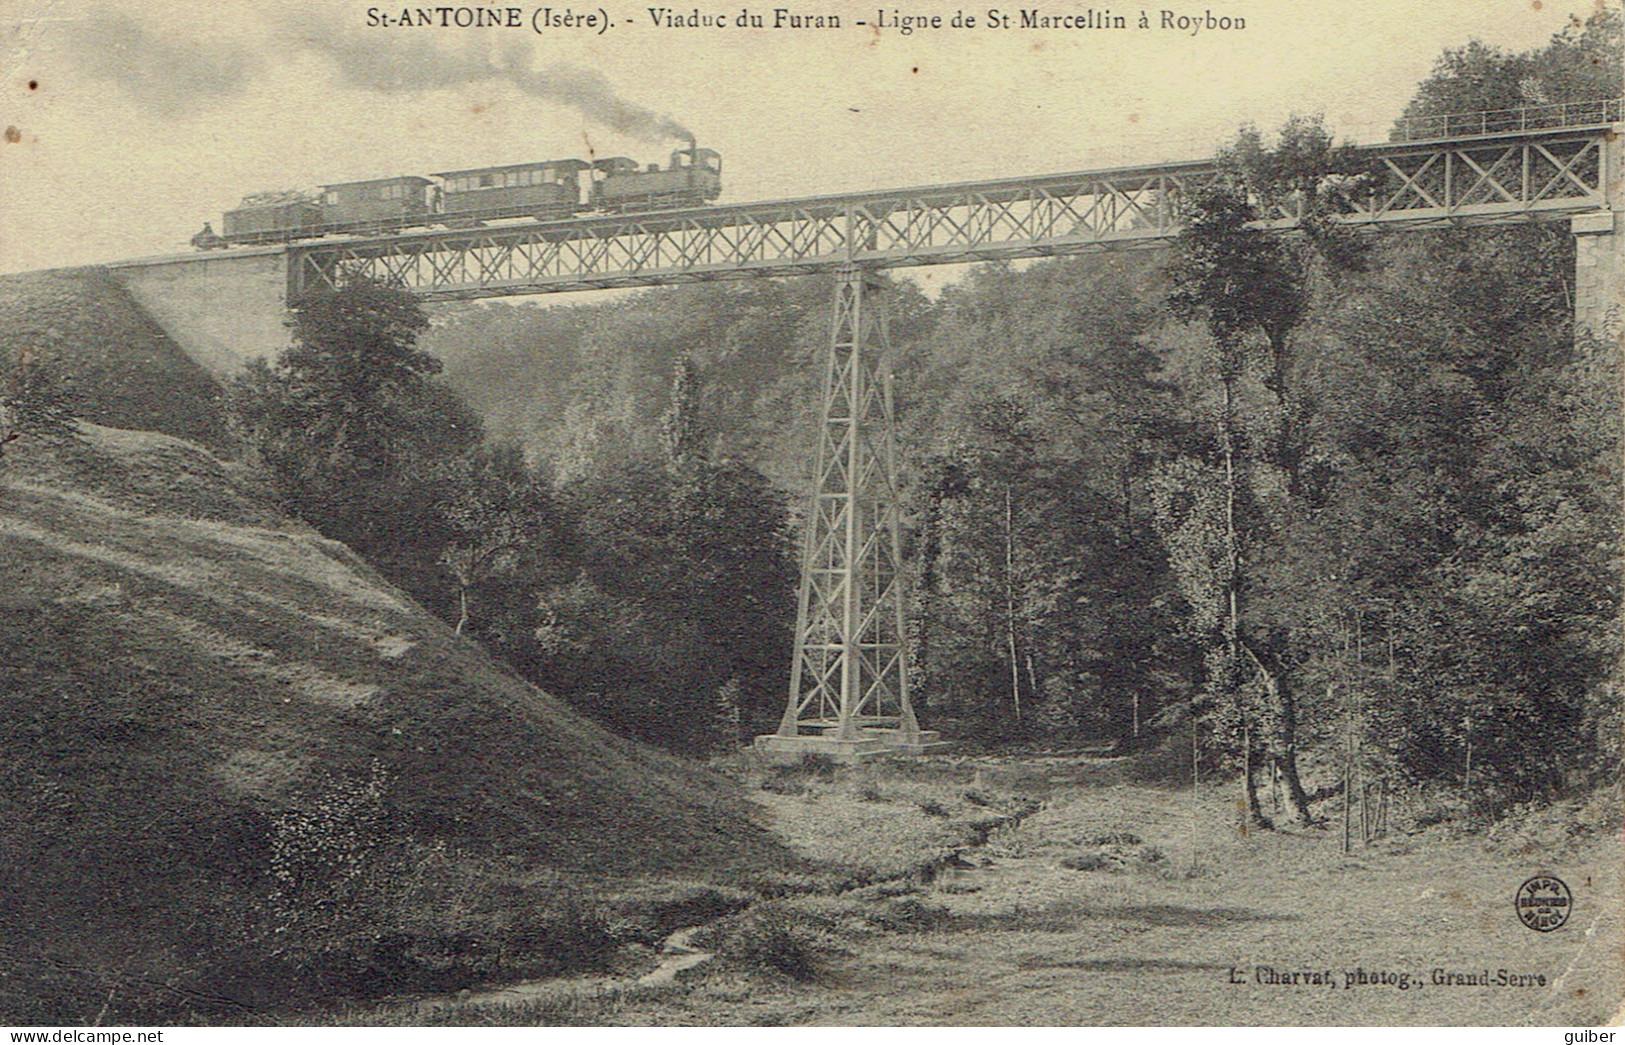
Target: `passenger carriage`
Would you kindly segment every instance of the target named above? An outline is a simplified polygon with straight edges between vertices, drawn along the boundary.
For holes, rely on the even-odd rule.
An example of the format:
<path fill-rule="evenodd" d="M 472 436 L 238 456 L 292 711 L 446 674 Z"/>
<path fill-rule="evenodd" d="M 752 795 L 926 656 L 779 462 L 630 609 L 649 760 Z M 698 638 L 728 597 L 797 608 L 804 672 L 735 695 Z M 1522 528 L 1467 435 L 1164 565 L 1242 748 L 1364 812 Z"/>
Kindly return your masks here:
<path fill-rule="evenodd" d="M 321 198 L 322 222 L 330 232 L 363 232 L 387 230 L 409 225 L 427 223 L 435 211 L 435 183 L 429 179 L 416 176 L 397 176 L 389 178 L 323 186 Z"/>
<path fill-rule="evenodd" d="M 442 180 L 441 214 L 445 223 L 452 226 L 476 224 L 481 221 L 531 217 L 544 221 L 568 216 L 581 208 L 580 172 L 590 167 L 585 161 L 565 159 L 437 173 L 433 176 Z"/>

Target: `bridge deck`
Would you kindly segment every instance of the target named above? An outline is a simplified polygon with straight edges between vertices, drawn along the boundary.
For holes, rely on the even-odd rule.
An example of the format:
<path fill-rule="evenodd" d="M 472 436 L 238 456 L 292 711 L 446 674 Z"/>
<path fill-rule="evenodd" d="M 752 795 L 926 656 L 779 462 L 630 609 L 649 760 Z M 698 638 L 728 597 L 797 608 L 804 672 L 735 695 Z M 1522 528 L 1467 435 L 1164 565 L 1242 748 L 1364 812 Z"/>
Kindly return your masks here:
<path fill-rule="evenodd" d="M 590 215 L 549 222 L 510 223 L 467 230 L 418 230 L 376 237 L 323 238 L 286 245 L 290 295 L 355 274 L 396 281 L 429 299 L 459 299 L 820 272 L 851 263 L 880 269 L 1153 247 L 1179 233 L 1181 201 L 1220 175 L 1215 163 L 1206 159 L 633 214 Z M 1588 124 L 1361 146 L 1372 172 L 1371 187 L 1339 221 L 1373 229 L 1549 220 L 1607 210 L 1610 179 L 1619 179 L 1615 123 Z M 1274 228 L 1292 228 L 1301 216 L 1284 210 L 1267 221 Z"/>

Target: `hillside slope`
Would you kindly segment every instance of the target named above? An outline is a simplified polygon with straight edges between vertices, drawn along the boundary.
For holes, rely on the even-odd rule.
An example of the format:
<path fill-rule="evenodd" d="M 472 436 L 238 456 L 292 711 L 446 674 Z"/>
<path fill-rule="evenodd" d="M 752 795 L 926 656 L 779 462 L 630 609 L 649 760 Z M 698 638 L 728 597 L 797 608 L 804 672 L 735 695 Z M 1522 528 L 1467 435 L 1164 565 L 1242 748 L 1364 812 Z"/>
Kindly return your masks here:
<path fill-rule="evenodd" d="M 279 987 L 231 985 L 253 962 L 292 964 L 321 983 L 299 989 L 345 994 L 361 976 L 373 991 L 426 982 L 419 929 L 386 923 L 419 917 L 426 873 L 454 881 L 464 913 L 497 867 L 514 896 L 497 907 L 519 911 L 537 902 L 524 889 L 546 881 L 554 899 L 571 881 L 626 876 L 732 877 L 790 863 L 720 777 L 605 732 L 512 675 L 387 584 L 348 550 L 270 508 L 247 475 L 195 445 L 169 436 L 84 425 L 79 438 L 53 447 L 26 439 L 0 472 L 0 849 L 1 1020 L 31 1011 L 19 985 L 44 983 L 38 969 L 85 971 L 98 984 L 118 975 L 229 1005 Z M 82 1011 L 47 1010 L 85 1022 L 84 977 L 69 991 Z M 453 988 L 470 965 L 460 959 L 444 976 Z"/>
<path fill-rule="evenodd" d="M 71 375 L 79 415 L 98 424 L 160 432 L 218 447 L 225 428 L 217 401 L 221 390 L 211 375 L 189 357 L 104 268 L 82 268 L 0 276 L 0 372 L 24 349 L 59 360 L 61 370 Z"/>

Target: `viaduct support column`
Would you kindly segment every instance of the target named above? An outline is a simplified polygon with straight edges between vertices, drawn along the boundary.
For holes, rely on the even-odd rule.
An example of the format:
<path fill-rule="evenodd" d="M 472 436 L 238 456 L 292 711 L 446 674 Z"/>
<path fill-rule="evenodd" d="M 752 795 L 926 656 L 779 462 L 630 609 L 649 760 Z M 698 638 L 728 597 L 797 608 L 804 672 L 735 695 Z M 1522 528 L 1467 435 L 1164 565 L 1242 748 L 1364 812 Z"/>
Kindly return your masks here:
<path fill-rule="evenodd" d="M 838 276 L 824 368 L 818 452 L 803 524 L 802 569 L 792 668 L 786 709 L 777 733 L 756 738 L 757 749 L 778 760 L 791 761 L 816 752 L 845 762 L 880 753 L 922 753 L 936 742 L 936 735 L 921 732 L 910 701 L 907 647 L 904 637 L 904 580 L 899 527 L 900 497 L 890 381 L 884 283 L 879 275 L 850 264 Z"/>
<path fill-rule="evenodd" d="M 1625 124 L 1615 125 L 1613 139 L 1603 145 L 1601 180 L 1608 210 L 1571 218 L 1571 229 L 1576 238 L 1575 321 L 1576 336 L 1583 337 L 1588 333 L 1609 345 L 1625 348 L 1625 246 Z"/>

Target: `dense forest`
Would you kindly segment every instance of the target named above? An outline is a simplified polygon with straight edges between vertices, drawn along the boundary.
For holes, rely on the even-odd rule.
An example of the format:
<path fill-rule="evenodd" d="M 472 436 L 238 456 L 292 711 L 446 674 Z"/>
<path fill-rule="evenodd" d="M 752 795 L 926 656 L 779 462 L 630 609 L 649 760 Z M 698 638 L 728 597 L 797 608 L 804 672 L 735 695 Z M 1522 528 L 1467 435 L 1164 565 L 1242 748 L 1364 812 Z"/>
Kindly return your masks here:
<path fill-rule="evenodd" d="M 1284 786 L 1286 816 L 1311 816 L 1297 762 L 1305 752 L 1353 745 L 1385 774 L 1469 788 L 1485 810 L 1614 777 L 1619 767 L 1619 378 L 1616 354 L 1573 328 L 1573 240 L 1561 224 L 1352 237 L 1330 220 L 1372 178 L 1309 117 L 1267 134 L 1244 128 L 1224 154 L 1228 178 L 1188 205 L 1186 231 L 1171 250 L 976 268 L 933 300 L 904 279 L 889 294 L 895 382 L 905 451 L 913 666 L 922 718 L 965 743 L 1173 745 L 1239 777 L 1260 820 L 1255 773 Z M 668 288 L 586 305 L 460 306 L 429 316 L 403 292 L 367 283 L 294 303 L 293 347 L 242 375 L 229 394 L 237 439 L 291 507 L 537 683 L 618 730 L 692 755 L 731 749 L 781 714 L 794 611 L 796 521 L 809 463 L 831 285 L 810 278 Z M 1619 96 L 1620 18 L 1604 11 L 1526 55 L 1471 44 L 1442 56 L 1406 116 Z M 1308 214 L 1298 235 L 1278 238 L 1247 226 L 1263 209 L 1290 197 Z"/>

